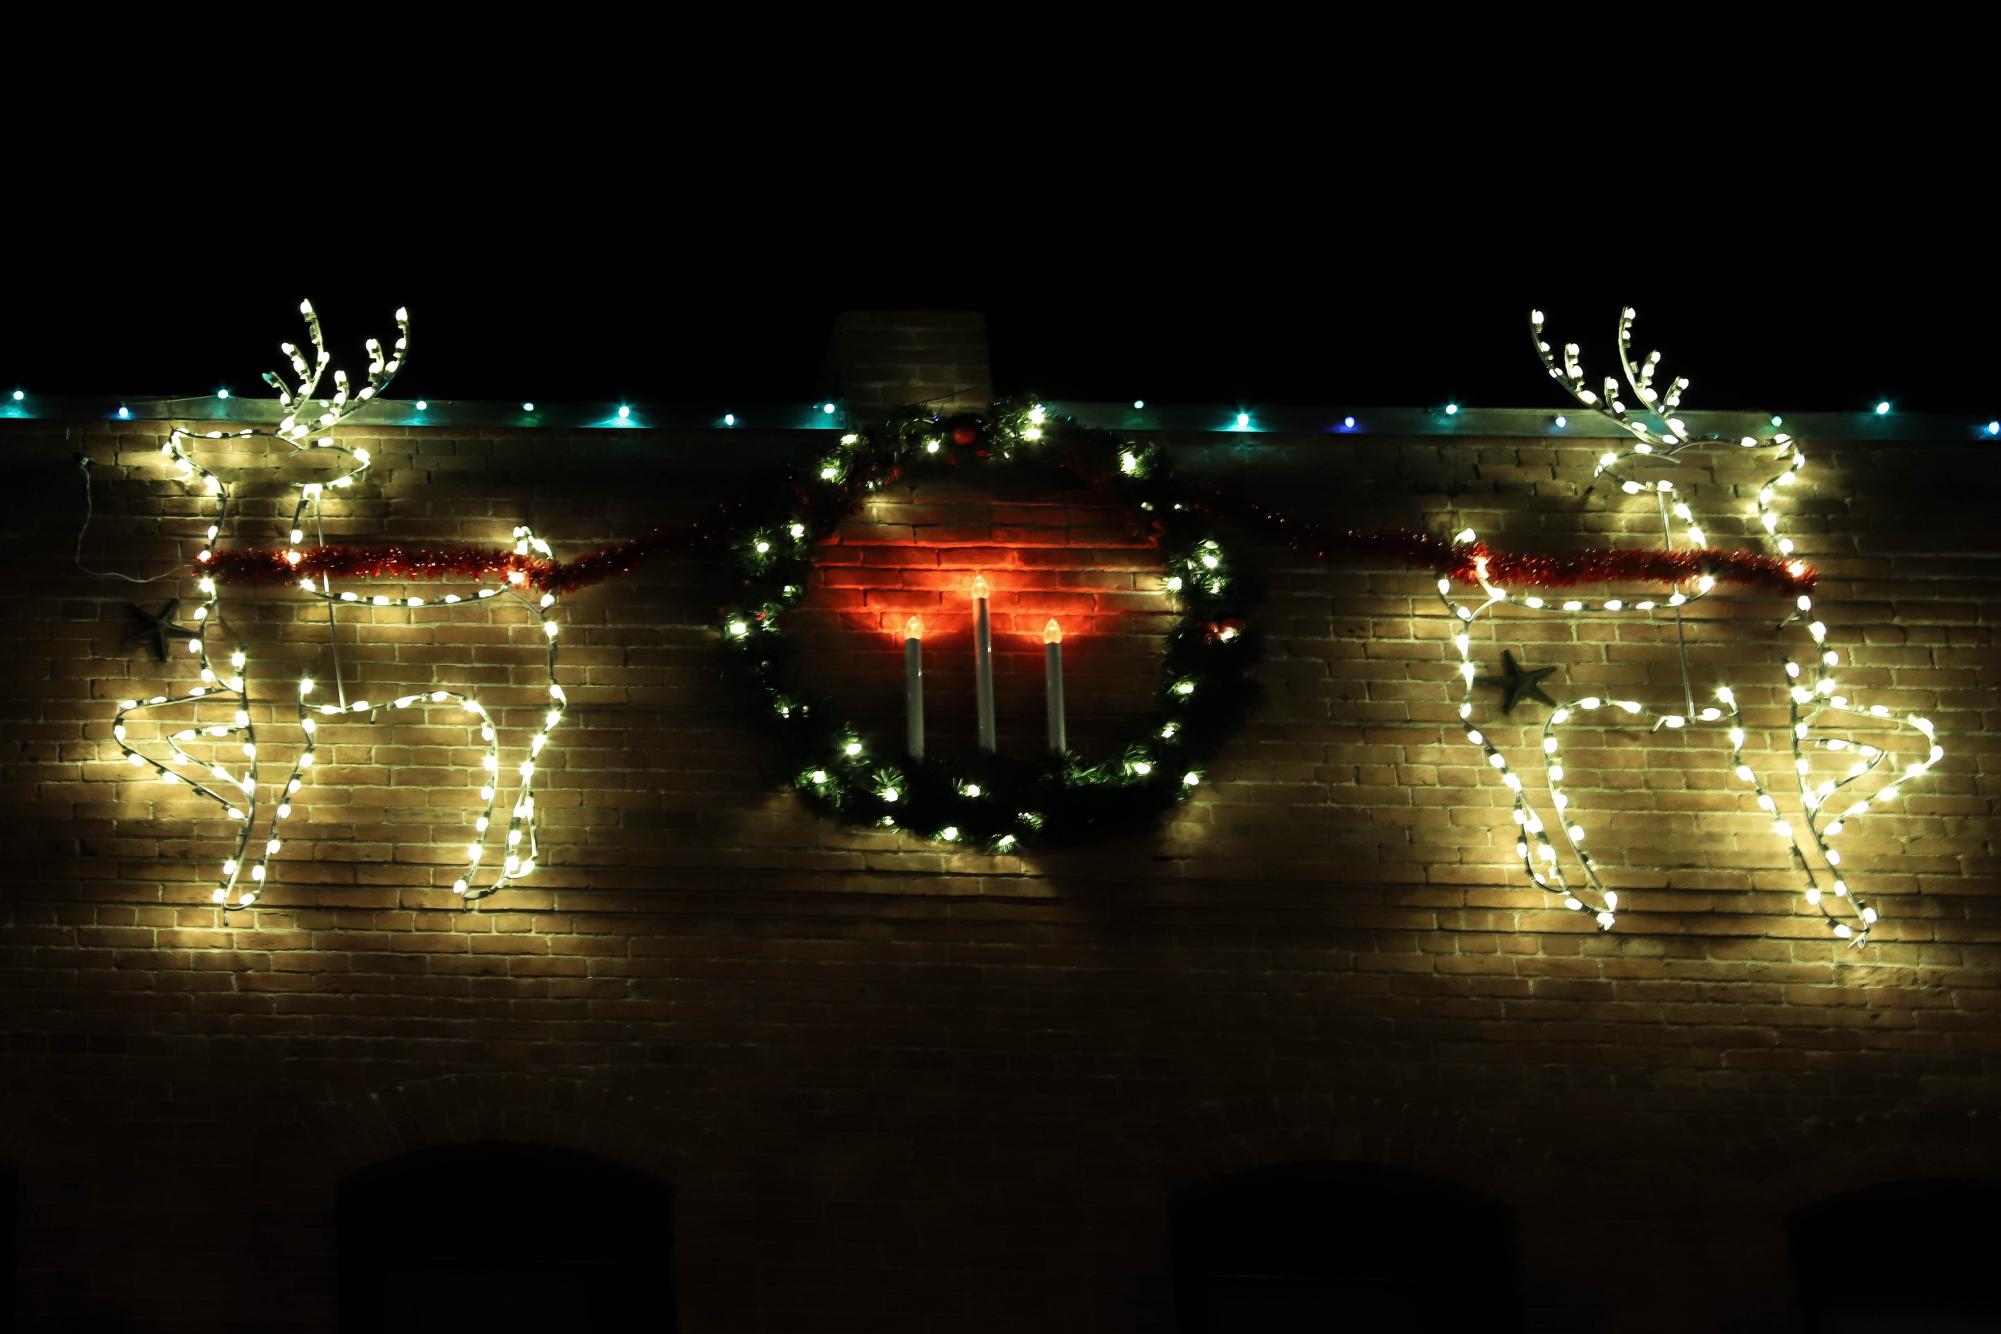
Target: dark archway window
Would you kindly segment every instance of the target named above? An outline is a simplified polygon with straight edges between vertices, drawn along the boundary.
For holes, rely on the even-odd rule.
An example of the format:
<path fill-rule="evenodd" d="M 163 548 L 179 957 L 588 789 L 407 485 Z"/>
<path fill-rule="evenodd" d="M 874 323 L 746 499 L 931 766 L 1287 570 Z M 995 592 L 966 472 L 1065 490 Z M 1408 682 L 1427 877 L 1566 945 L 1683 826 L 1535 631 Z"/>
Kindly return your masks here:
<path fill-rule="evenodd" d="M 437 1334 L 442 1329 L 533 1330 L 541 1334 L 633 1333 L 675 1330 L 671 1188 L 651 1177 L 585 1153 L 533 1145 L 484 1143 L 421 1150 L 357 1172 L 343 1182 L 339 1202 L 340 1327 L 346 1331 Z"/>
<path fill-rule="evenodd" d="M 2001 1297 L 1992 1274 L 1994 1220 L 2001 1215 L 2001 1182 L 1931 1180 L 1888 1184 L 1850 1192 L 1798 1210 L 1788 1219 L 1793 1262 L 1808 1334 L 1957 1334 L 2001 1330 Z"/>
<path fill-rule="evenodd" d="M 1183 1334 L 1313 1334 L 1476 1329 L 1500 1334 L 1520 1328 L 1514 1218 L 1510 1207 L 1463 1189 L 1388 1169 L 1350 1164 L 1308 1164 L 1265 1168 L 1184 1191 L 1171 1205 L 1176 1294 Z"/>

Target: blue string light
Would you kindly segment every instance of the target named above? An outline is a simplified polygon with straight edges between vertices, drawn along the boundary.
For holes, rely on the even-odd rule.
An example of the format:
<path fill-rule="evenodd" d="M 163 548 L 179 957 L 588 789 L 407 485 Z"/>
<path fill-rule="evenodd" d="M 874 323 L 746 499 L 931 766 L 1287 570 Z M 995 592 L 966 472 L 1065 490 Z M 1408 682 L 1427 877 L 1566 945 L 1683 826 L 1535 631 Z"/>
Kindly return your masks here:
<path fill-rule="evenodd" d="M 1987 436 L 2001 438 L 2001 418 L 1993 418 L 1975 427 L 1978 432 Z M 1251 430 L 1254 416 L 1247 411 L 1238 411 L 1233 417 L 1231 430 Z M 1873 403 L 1871 415 L 1885 417 L 1895 414 L 1894 401 L 1885 399 Z M 615 419 L 619 424 L 632 424 L 632 409 L 630 405 L 621 404 L 616 408 Z M 1358 418 L 1345 414 L 1340 420 L 1340 430 L 1351 431 L 1359 429 Z M 1447 401 L 1442 406 L 1442 414 L 1452 418 L 1460 414 L 1461 405 L 1456 401 Z M 839 411 L 839 404 L 833 401 L 823 401 L 816 405 L 821 414 L 832 415 Z M 119 405 L 112 414 L 119 420 L 133 420 L 133 414 L 129 405 Z M 1570 425 L 1567 415 L 1557 415 L 1551 419 L 1552 428 L 1565 431 Z M 9 399 L 16 404 L 25 402 L 27 395 L 24 389 L 16 388 L 8 392 Z M 721 424 L 732 429 L 739 424 L 737 414 L 730 412 L 722 415 Z M 427 399 L 416 399 L 410 405 L 416 412 L 423 413 L 431 408 Z M 215 390 L 215 398 L 220 401 L 232 401 L 232 391 L 226 387 Z M 524 401 L 520 406 L 523 413 L 533 414 L 539 410 L 533 401 Z M 1768 419 L 1773 428 L 1784 426 L 1784 416 L 1774 413 Z M 1130 401 L 1134 410 L 1144 410 L 1148 400 L 1137 398 Z"/>

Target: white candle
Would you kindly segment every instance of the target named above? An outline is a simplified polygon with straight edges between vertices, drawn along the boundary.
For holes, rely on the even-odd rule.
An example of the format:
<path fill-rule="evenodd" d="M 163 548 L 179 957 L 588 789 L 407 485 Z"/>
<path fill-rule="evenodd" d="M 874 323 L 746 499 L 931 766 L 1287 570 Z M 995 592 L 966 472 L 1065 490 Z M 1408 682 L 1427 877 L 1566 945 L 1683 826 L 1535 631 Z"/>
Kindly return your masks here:
<path fill-rule="evenodd" d="M 978 743 L 981 750 L 991 752 L 996 751 L 996 740 L 989 615 L 990 587 L 982 574 L 976 577 L 972 588 L 975 601 L 974 638 Z"/>
<path fill-rule="evenodd" d="M 1047 719 L 1047 741 L 1050 752 L 1060 754 L 1067 749 L 1062 670 L 1062 631 L 1057 619 L 1051 618 L 1046 624 L 1044 633 L 1046 668 Z"/>
<path fill-rule="evenodd" d="M 924 756 L 924 718 L 921 645 L 922 623 L 920 617 L 912 616 L 906 620 L 904 653 L 906 673 L 906 749 L 909 757 L 916 761 Z"/>

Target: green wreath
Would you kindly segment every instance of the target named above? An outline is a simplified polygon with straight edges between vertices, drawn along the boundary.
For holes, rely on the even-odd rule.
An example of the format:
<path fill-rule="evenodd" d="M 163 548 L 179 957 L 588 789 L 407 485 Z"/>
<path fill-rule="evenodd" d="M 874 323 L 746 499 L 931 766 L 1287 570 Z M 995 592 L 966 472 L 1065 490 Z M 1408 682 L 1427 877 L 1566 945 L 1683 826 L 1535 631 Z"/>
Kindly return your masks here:
<path fill-rule="evenodd" d="M 932 839 L 1005 853 L 1146 830 L 1201 783 L 1202 767 L 1253 706 L 1259 692 L 1246 673 L 1258 655 L 1258 638 L 1244 618 L 1255 599 L 1254 580 L 1211 533 L 1205 506 L 1176 484 L 1166 458 L 1156 447 L 1080 426 L 1033 403 L 1009 401 L 978 415 L 943 417 L 916 411 L 873 432 L 850 433 L 771 498 L 742 506 L 728 544 L 738 580 L 718 622 L 726 674 L 752 719 L 773 736 L 787 782 L 820 811 L 856 826 L 904 829 Z M 895 748 L 877 746 L 844 719 L 833 702 L 804 688 L 784 618 L 805 594 L 814 541 L 830 535 L 870 493 L 897 478 L 937 470 L 1003 466 L 1056 478 L 1071 477 L 1126 505 L 1139 531 L 1154 542 L 1163 562 L 1163 587 L 1178 599 L 1183 618 L 1169 636 L 1154 715 L 1107 758 L 1093 761 L 1068 753 L 1029 760 L 990 753 L 911 760 Z"/>

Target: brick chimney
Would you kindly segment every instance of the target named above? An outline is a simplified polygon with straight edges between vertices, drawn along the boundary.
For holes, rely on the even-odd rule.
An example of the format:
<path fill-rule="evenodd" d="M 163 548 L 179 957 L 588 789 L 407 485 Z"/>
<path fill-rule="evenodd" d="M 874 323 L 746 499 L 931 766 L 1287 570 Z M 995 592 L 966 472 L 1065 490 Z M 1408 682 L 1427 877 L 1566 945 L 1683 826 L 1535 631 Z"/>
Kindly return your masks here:
<path fill-rule="evenodd" d="M 836 321 L 830 353 L 833 371 L 852 420 L 867 421 L 883 417 L 906 404 L 921 404 L 948 410 L 985 408 L 993 396 L 985 317 L 979 312 L 941 310 L 845 311 Z"/>

